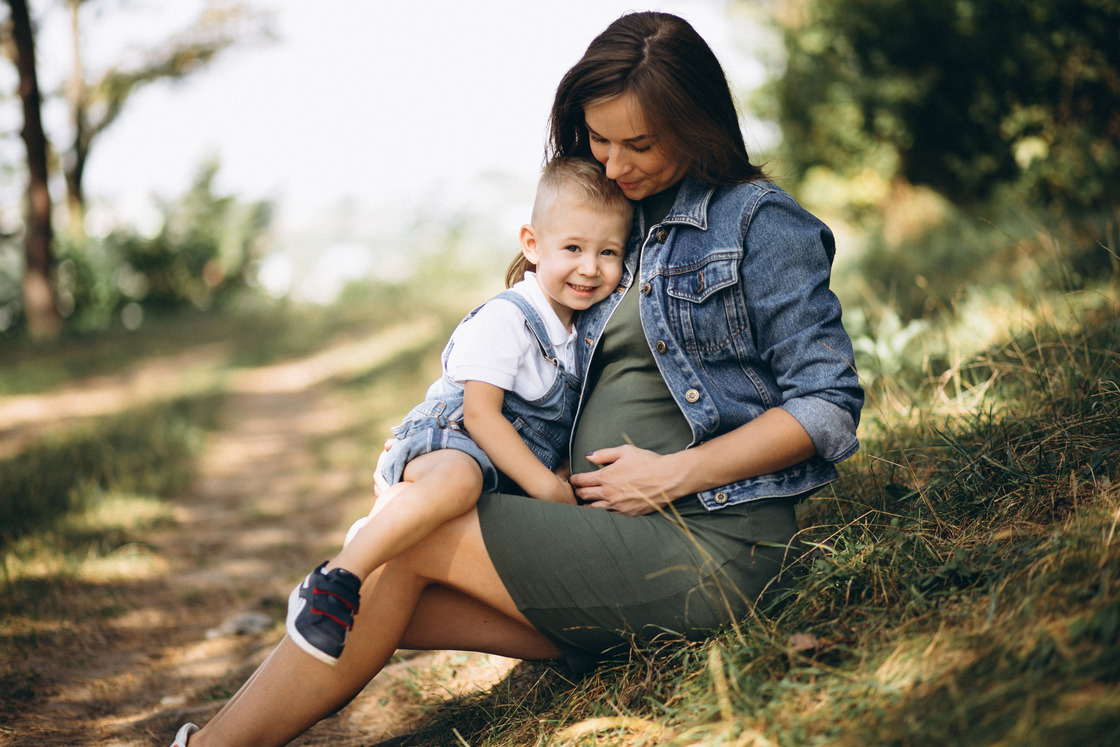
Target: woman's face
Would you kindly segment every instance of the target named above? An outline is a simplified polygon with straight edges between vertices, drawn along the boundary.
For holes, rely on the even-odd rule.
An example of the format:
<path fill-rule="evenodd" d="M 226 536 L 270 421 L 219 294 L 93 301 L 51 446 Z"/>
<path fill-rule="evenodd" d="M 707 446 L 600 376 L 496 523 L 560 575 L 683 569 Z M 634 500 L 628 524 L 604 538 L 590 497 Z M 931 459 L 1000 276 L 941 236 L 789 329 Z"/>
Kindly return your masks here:
<path fill-rule="evenodd" d="M 592 154 L 605 166 L 607 177 L 615 181 L 627 198 L 636 201 L 658 193 L 676 184 L 687 172 L 690 162 L 684 157 L 666 149 L 657 134 L 649 130 L 639 104 L 632 93 L 625 93 L 612 99 L 586 107 L 584 111 L 585 122 L 589 135 Z"/>

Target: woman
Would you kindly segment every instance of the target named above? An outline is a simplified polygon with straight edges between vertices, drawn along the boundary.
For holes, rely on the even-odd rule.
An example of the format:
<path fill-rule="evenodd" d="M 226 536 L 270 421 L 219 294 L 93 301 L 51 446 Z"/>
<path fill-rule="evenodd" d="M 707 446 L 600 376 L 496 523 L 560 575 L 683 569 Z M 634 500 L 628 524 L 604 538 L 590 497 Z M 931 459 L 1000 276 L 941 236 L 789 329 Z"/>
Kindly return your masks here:
<path fill-rule="evenodd" d="M 858 448 L 855 431 L 862 399 L 837 301 L 827 286 L 834 244 L 828 229 L 770 183 L 748 159 L 726 78 L 709 48 L 685 21 L 665 13 L 639 13 L 622 16 L 597 38 L 559 85 L 552 113 L 550 154 L 594 158 L 638 206 L 620 290 L 581 319 L 581 364 L 587 375 L 573 439 L 573 487 L 583 506 L 544 503 L 518 496 L 485 494 L 475 510 L 453 520 L 370 576 L 362 590 L 363 605 L 338 666 L 330 669 L 308 659 L 287 638 L 203 731 L 181 730 L 179 745 L 283 744 L 347 702 L 377 673 L 397 648 L 474 650 L 523 659 L 563 658 L 577 672 L 637 637 L 671 634 L 695 639 L 744 615 L 778 576 L 795 532 L 794 502 L 836 478 L 835 466 Z"/>

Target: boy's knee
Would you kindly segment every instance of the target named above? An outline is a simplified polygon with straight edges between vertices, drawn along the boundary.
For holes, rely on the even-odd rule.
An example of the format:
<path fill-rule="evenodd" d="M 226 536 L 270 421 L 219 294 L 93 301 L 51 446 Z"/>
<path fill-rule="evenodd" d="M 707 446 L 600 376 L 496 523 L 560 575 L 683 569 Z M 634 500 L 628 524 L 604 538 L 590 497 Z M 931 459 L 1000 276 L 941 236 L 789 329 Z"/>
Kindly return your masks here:
<path fill-rule="evenodd" d="M 456 487 L 455 492 L 468 496 L 472 506 L 481 492 L 483 480 L 481 468 L 473 458 L 462 452 L 454 452 L 458 456 L 445 465 L 446 471 L 444 475 L 445 484 Z"/>

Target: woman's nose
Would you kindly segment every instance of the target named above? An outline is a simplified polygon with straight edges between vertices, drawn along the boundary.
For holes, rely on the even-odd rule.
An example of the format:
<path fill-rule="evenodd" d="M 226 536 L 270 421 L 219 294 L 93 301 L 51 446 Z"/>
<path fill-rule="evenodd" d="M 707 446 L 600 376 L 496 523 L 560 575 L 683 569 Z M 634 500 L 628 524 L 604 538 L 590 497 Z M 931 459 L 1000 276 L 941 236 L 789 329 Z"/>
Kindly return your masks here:
<path fill-rule="evenodd" d="M 611 148 L 608 154 L 608 158 L 604 163 L 605 169 L 605 173 L 608 179 L 616 179 L 627 172 L 628 165 L 621 149 Z"/>

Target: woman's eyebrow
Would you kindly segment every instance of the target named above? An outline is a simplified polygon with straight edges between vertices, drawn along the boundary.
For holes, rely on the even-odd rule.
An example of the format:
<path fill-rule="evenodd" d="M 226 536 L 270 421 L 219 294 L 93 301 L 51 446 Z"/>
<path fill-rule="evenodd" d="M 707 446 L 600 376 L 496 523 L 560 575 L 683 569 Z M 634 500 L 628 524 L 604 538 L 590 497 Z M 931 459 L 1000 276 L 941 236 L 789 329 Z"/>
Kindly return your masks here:
<path fill-rule="evenodd" d="M 651 138 L 652 136 L 644 134 L 625 139 L 621 142 L 627 143 L 631 143 Z M 589 133 L 603 139 L 605 139 L 589 126 L 585 122 L 585 126 Z"/>

